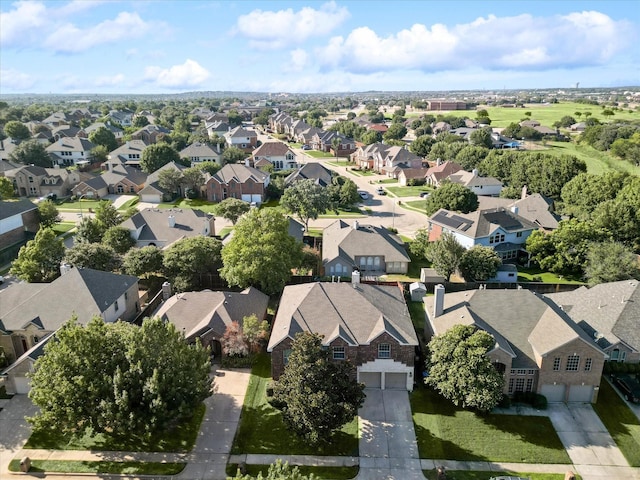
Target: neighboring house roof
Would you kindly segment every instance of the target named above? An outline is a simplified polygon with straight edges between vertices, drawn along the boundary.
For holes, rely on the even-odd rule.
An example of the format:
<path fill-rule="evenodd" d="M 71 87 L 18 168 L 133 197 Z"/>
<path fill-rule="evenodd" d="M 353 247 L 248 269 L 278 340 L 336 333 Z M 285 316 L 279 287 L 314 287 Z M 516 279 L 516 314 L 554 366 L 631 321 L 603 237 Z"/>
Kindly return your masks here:
<path fill-rule="evenodd" d="M 265 318 L 269 299 L 267 295 L 252 287 L 249 287 L 241 292 L 213 291 L 188 292 L 176 294 L 163 303 L 154 315 L 174 324 L 179 331 L 183 331 L 187 339 L 191 339 L 213 329 L 217 337 L 222 337 L 226 329 L 232 322 L 236 321 L 242 326 L 244 317 L 256 315 L 259 321 Z"/>
<path fill-rule="evenodd" d="M 528 290 L 493 290 L 489 289 L 449 293 L 444 296 L 444 309 L 441 315 L 433 317 L 435 296 L 424 297 L 425 308 L 436 335 L 441 334 L 458 324 L 473 325 L 493 335 L 496 341 L 496 347 L 505 351 L 512 356 L 512 368 L 537 368 L 536 355 L 543 356 L 574 340 L 579 339 L 592 346 L 594 350 L 604 354 L 581 329 L 577 327 L 559 307 L 552 302 Z"/>
<path fill-rule="evenodd" d="M 384 333 L 388 333 L 402 345 L 418 345 L 418 340 L 401 290 L 394 286 L 356 284 L 355 287 L 348 283 L 310 283 L 300 285 L 286 286 L 283 292 L 279 308 L 273 325 L 267 351 L 272 351 L 274 347 L 287 338 L 293 339 L 298 332 L 313 332 L 322 335 L 324 346 L 330 343 L 339 336 L 350 345 L 367 345 Z"/>
<path fill-rule="evenodd" d="M 353 265 L 357 265 L 355 261 L 356 256 L 369 256 L 373 255 L 385 257 L 385 262 L 411 262 L 400 237 L 389 232 L 386 228 L 369 225 L 361 225 L 356 221 L 350 224 L 342 220 L 338 220 L 323 230 L 323 241 L 322 245 L 323 263 L 329 262 L 337 258 L 341 258 Z"/>
<path fill-rule="evenodd" d="M 181 171 L 188 168 L 184 166 L 175 162 L 169 162 L 157 170 L 148 175 L 145 186 L 138 194 L 143 195 L 149 193 L 171 193 L 162 188 L 159 184 L 160 173 L 166 170 L 172 170 Z"/>
<path fill-rule="evenodd" d="M 224 136 L 229 138 L 252 137 L 257 137 L 257 133 L 252 130 L 245 130 L 242 126 L 238 126 L 227 132 Z"/>
<path fill-rule="evenodd" d="M 407 179 L 419 179 L 424 178 L 428 169 L 424 168 L 405 168 L 401 169 L 399 175 L 403 176 Z"/>
<path fill-rule="evenodd" d="M 561 217 L 553 212 L 553 200 L 538 193 L 534 193 L 512 203 L 512 206 L 518 207 L 517 211 L 518 215 L 534 223 L 542 228 L 549 230 L 558 228 Z"/>
<path fill-rule="evenodd" d="M 51 145 L 45 148 L 47 151 L 51 153 L 67 151 L 74 152 L 89 152 L 96 146 L 87 139 L 82 137 L 73 137 L 69 138 L 65 137 L 66 138 L 61 138 Z"/>
<path fill-rule="evenodd" d="M 581 287 L 573 291 L 555 293 L 545 295 L 550 299 L 562 307 L 569 317 L 603 348 L 607 348 L 620 342 L 624 343 L 637 352 L 640 352 L 640 280 L 623 280 L 616 282 L 604 283 L 589 288 Z"/>
<path fill-rule="evenodd" d="M 221 151 L 216 151 L 213 147 L 206 143 L 194 142 L 193 144 L 189 145 L 179 152 L 181 158 L 184 157 L 188 158 L 193 157 L 221 157 Z"/>
<path fill-rule="evenodd" d="M 135 139 L 133 140 L 129 140 L 119 147 L 111 152 L 110 151 L 109 157 L 112 158 L 123 156 L 126 161 L 129 154 L 137 154 L 141 155 L 148 145 L 142 140 Z"/>
<path fill-rule="evenodd" d="M 424 177 L 433 177 L 437 182 L 447 177 L 452 174 L 462 170 L 462 167 L 458 164 L 454 162 L 450 161 L 444 162 L 429 168 L 426 173 Z"/>
<path fill-rule="evenodd" d="M 309 179 L 314 180 L 318 185 L 327 186 L 331 184 L 332 180 L 333 172 L 317 162 L 307 163 L 303 165 L 296 171 L 287 176 L 285 180 L 285 184 L 290 184 L 297 181 Z"/>
<path fill-rule="evenodd" d="M 69 125 L 60 125 L 62 126 L 54 127 L 51 131 L 51 136 L 58 137 L 74 137 L 81 131 L 80 127 Z"/>
<path fill-rule="evenodd" d="M 11 200 L 0 200 L 0 220 L 3 220 L 12 217 L 16 215 L 20 215 L 29 211 L 36 210 L 38 207 L 28 199 L 22 198 L 23 199 Z"/>
<path fill-rule="evenodd" d="M 123 129 L 113 125 L 109 121 L 108 123 L 100 122 L 96 122 L 89 126 L 84 129 L 85 133 L 89 134 L 103 127 L 110 131 L 115 134 L 114 135 L 123 133 Z"/>
<path fill-rule="evenodd" d="M 293 153 L 289 147 L 289 146 L 282 142 L 276 141 L 272 141 L 270 142 L 266 142 L 252 152 L 253 157 L 256 158 L 262 157 L 285 156 L 289 152 Z"/>
<path fill-rule="evenodd" d="M 538 226 L 532 222 L 510 211 L 503 208 L 496 209 L 479 210 L 466 214 L 452 212 L 444 209 L 440 209 L 430 217 L 429 221 L 441 225 L 449 230 L 457 232 L 470 238 L 476 238 L 487 237 L 499 227 L 506 232 L 514 233 L 520 231 L 537 230 Z"/>
<path fill-rule="evenodd" d="M 485 177 L 480 176 L 475 172 L 471 172 L 460 170 L 448 176 L 447 179 L 453 183 L 456 183 L 464 186 L 468 188 L 479 187 L 481 186 L 486 187 L 502 187 L 503 185 L 501 181 L 494 177 L 489 176 Z"/>
<path fill-rule="evenodd" d="M 0 159 L 4 161 L 8 161 L 9 157 L 13 151 L 17 146 L 17 144 L 7 139 L 3 139 L 5 140 L 0 140 Z"/>
<path fill-rule="evenodd" d="M 119 225 L 130 230 L 133 238 L 138 241 L 156 243 L 162 243 L 165 247 L 181 239 L 201 235 L 209 236 L 215 234 L 210 228 L 211 216 L 201 210 L 185 209 L 159 209 L 147 208 L 140 211 Z M 171 227 L 170 220 L 175 223 Z M 206 227 L 209 231 L 204 233 Z"/>
<path fill-rule="evenodd" d="M 240 164 L 228 164 L 224 166 L 214 175 L 211 178 L 222 184 L 227 184 L 234 181 L 240 183 L 244 183 L 251 180 L 257 183 L 264 183 L 269 178 L 268 174 L 257 169 Z"/>
<path fill-rule="evenodd" d="M 137 277 L 89 269 L 73 268 L 51 283 L 20 283 L 11 285 L 1 293 L 0 310 L 0 330 L 7 332 L 21 330 L 29 323 L 36 322 L 44 331 L 55 331 L 75 314 L 79 323 L 86 323 L 94 316 L 103 313 L 137 281 Z"/>

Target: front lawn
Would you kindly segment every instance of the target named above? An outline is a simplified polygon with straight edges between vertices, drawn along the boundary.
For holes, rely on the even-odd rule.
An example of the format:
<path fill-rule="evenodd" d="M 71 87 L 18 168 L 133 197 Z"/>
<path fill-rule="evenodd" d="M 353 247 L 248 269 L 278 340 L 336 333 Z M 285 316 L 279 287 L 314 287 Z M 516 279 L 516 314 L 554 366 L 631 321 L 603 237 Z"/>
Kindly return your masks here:
<path fill-rule="evenodd" d="M 544 271 L 537 267 L 525 268 L 527 267 L 518 266 L 518 282 L 536 282 L 566 284 L 584 284 L 579 277 L 571 276 L 562 276 L 549 272 Z"/>
<path fill-rule="evenodd" d="M 202 199 L 188 199 L 182 198 L 177 200 L 172 203 L 162 203 L 158 204 L 158 208 L 173 208 L 194 209 L 201 210 L 208 213 L 214 213 L 214 209 L 217 203 L 212 202 Z"/>
<path fill-rule="evenodd" d="M 422 186 L 390 186 L 385 188 L 394 195 L 401 198 L 406 197 L 412 197 L 419 196 L 423 192 L 429 192 L 433 191 L 433 188 L 424 185 Z"/>
<path fill-rule="evenodd" d="M 53 225 L 52 228 L 55 234 L 58 236 L 68 232 L 77 226 L 75 222 L 61 222 Z"/>
<path fill-rule="evenodd" d="M 337 167 L 348 167 L 353 165 L 353 163 L 347 160 L 331 160 L 333 161 L 328 161 L 327 164 Z"/>
<path fill-rule="evenodd" d="M 632 467 L 640 467 L 640 422 L 625 402 L 617 393 L 608 381 L 603 378 L 601 382 L 597 403 L 593 407 L 596 412 L 611 435 L 622 453 Z"/>
<path fill-rule="evenodd" d="M 527 463 L 546 463 L 569 464 L 570 460 L 548 417 L 512 415 L 480 414 L 457 407 L 430 389 L 420 388 L 412 393 L 410 397 L 418 446 L 421 458 L 469 461 L 481 461 Z"/>
<path fill-rule="evenodd" d="M 81 474 L 85 473 L 102 474 L 145 475 L 176 475 L 182 472 L 187 463 L 169 463 L 151 462 L 147 463 L 133 462 L 97 461 L 74 461 L 52 460 L 32 460 L 29 474 L 44 473 L 68 473 Z M 9 471 L 16 472 L 20 472 L 20 460 L 15 459 L 10 462 Z"/>
<path fill-rule="evenodd" d="M 120 211 L 126 211 L 131 207 L 135 205 L 139 202 L 139 198 L 138 196 L 134 196 L 128 200 L 121 205 L 118 209 Z"/>
<path fill-rule="evenodd" d="M 270 356 L 261 353 L 254 364 L 246 394 L 240 421 L 232 449 L 231 454 L 245 454 L 249 453 L 262 454 L 314 455 L 335 456 L 358 456 L 358 440 L 357 417 L 335 434 L 329 443 L 314 446 L 305 441 L 300 439 L 286 429 L 282 419 L 280 411 L 271 406 L 267 401 L 266 390 L 267 385 L 271 380 L 271 367 Z"/>
<path fill-rule="evenodd" d="M 69 199 L 61 200 L 56 201 L 56 208 L 61 211 L 83 211 L 87 212 L 91 209 L 95 209 L 100 205 L 101 201 L 109 201 L 107 200 L 93 200 L 85 198 L 73 201 Z"/>
<path fill-rule="evenodd" d="M 359 466 L 345 467 L 331 467 L 309 466 L 297 466 L 298 472 L 302 475 L 308 475 L 313 474 L 315 479 L 320 480 L 349 480 L 355 478 L 359 471 Z M 261 472 L 265 476 L 269 468 L 269 465 L 257 465 L 251 464 L 246 466 L 246 472 L 253 477 L 257 477 Z M 231 478 L 236 478 L 238 464 L 228 464 L 226 470 L 227 475 Z"/>
<path fill-rule="evenodd" d="M 414 200 L 412 201 L 403 201 L 400 205 L 402 208 L 406 208 L 416 212 L 424 214 L 426 217 L 426 200 Z"/>
<path fill-rule="evenodd" d="M 314 158 L 335 158 L 335 157 L 332 153 L 328 152 L 324 152 L 316 150 L 306 150 L 303 152 Z"/>
<path fill-rule="evenodd" d="M 155 436 L 149 439 L 133 434 L 118 436 L 103 434 L 92 434 L 86 433 L 81 436 L 65 435 L 56 430 L 48 431 L 33 432 L 24 447 L 26 449 L 77 450 L 123 451 L 146 452 L 187 452 L 191 450 L 195 443 L 205 411 L 205 407 L 202 403 L 195 410 L 192 418 L 179 423 L 173 430 Z"/>
<path fill-rule="evenodd" d="M 487 480 L 499 476 L 512 476 L 528 478 L 530 480 L 565 480 L 565 473 L 537 473 L 521 472 L 505 471 L 501 472 L 495 471 L 478 471 L 446 470 L 446 476 L 447 480 Z M 429 480 L 437 480 L 437 472 L 434 470 L 423 470 L 425 477 Z M 576 480 L 581 480 L 580 476 L 576 474 Z"/>

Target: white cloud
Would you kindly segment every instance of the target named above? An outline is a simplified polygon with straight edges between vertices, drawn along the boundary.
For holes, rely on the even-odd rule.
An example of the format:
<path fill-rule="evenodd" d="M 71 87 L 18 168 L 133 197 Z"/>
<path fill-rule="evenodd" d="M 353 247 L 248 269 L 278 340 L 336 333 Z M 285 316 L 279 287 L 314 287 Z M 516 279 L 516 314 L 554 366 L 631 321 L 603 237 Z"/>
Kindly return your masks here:
<path fill-rule="evenodd" d="M 23 45 L 32 43 L 38 39 L 37 32 L 40 29 L 45 27 L 47 23 L 46 8 L 41 2 L 18 2 L 14 4 L 14 9 L 6 12 L 0 12 L 0 44 L 4 48 Z"/>
<path fill-rule="evenodd" d="M 585 66 L 603 63 L 633 44 L 633 31 L 626 21 L 615 21 L 606 15 L 598 12 L 590 11 L 569 14 L 565 16 L 535 17 L 527 14 L 510 17 L 497 17 L 493 15 L 469 23 L 449 27 L 437 23 L 429 27 L 418 24 L 383 38 L 367 26 L 352 30 L 346 37 L 338 36 L 329 40 L 328 44 L 317 51 L 316 56 L 322 69 L 338 69 L 358 73 L 401 70 L 405 69 L 426 71 L 459 70 L 471 67 L 499 70 L 515 68 L 542 69 Z"/>
<path fill-rule="evenodd" d="M 332 1 L 322 5 L 319 9 L 305 7 L 296 12 L 291 9 L 272 11 L 255 10 L 238 18 L 236 26 L 237 32 L 250 39 L 250 43 L 252 47 L 263 49 L 281 48 L 287 45 L 298 44 L 313 36 L 324 36 L 331 32 L 350 16 L 346 7 L 339 7 Z"/>
<path fill-rule="evenodd" d="M 301 71 L 308 66 L 309 62 L 308 59 L 308 55 L 306 51 L 302 49 L 296 49 L 290 52 L 290 61 L 287 66 L 289 71 L 294 71 L 296 72 Z"/>
<path fill-rule="evenodd" d="M 188 59 L 181 65 L 175 65 L 169 68 L 165 69 L 155 66 L 150 66 L 145 69 L 145 80 L 156 83 L 158 86 L 172 88 L 193 88 L 202 85 L 212 74 L 194 60 Z"/>
<path fill-rule="evenodd" d="M 33 77 L 25 73 L 12 69 L 0 69 L 0 85 L 3 90 L 26 92 L 36 83 Z"/>
<path fill-rule="evenodd" d="M 97 77 L 95 81 L 95 86 L 101 87 L 104 86 L 115 86 L 122 85 L 126 78 L 122 73 L 111 76 L 105 76 Z"/>

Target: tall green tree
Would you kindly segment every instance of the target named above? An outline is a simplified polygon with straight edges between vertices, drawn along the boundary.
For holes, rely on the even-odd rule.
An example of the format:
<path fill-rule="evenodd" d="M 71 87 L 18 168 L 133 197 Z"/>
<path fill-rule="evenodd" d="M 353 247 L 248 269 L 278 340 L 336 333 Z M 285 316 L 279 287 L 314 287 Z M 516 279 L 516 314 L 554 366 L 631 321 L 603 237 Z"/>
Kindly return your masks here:
<path fill-rule="evenodd" d="M 119 226 L 112 226 L 106 230 L 103 236 L 102 241 L 103 244 L 108 246 L 114 250 L 118 254 L 122 255 L 129 251 L 134 246 L 136 242 L 131 236 L 130 232 L 127 228 Z"/>
<path fill-rule="evenodd" d="M 224 164 L 235 164 L 243 161 L 248 155 L 244 151 L 237 147 L 233 146 L 229 146 L 223 151 L 222 158 Z"/>
<path fill-rule="evenodd" d="M 33 165 L 46 168 L 52 168 L 52 162 L 51 158 L 46 150 L 46 147 L 39 142 L 34 140 L 30 140 L 22 142 L 13 150 L 9 156 L 9 159 L 14 162 L 20 163 L 26 165 Z"/>
<path fill-rule="evenodd" d="M 426 211 L 427 215 L 431 215 L 441 208 L 464 213 L 468 213 L 477 209 L 479 205 L 477 195 L 469 189 L 459 184 L 451 183 L 447 182 L 442 185 L 434 192 L 429 196 L 426 202 Z"/>
<path fill-rule="evenodd" d="M 481 128 L 483 129 L 478 129 L 472 132 L 470 136 L 470 141 L 473 146 L 478 146 L 488 148 L 492 148 L 493 144 L 491 134 L 491 128 Z"/>
<path fill-rule="evenodd" d="M 429 153 L 431 149 L 435 142 L 431 135 L 421 135 L 412 142 L 409 147 L 410 151 L 421 157 L 425 158 Z"/>
<path fill-rule="evenodd" d="M 46 228 L 51 227 L 57 223 L 59 223 L 61 220 L 58 209 L 56 207 L 54 202 L 50 200 L 41 201 L 38 205 L 38 214 L 41 226 Z"/>
<path fill-rule="evenodd" d="M 114 134 L 110 130 L 103 126 L 102 126 L 97 129 L 89 134 L 89 140 L 94 144 L 103 146 L 110 152 L 118 148 L 118 143 L 116 138 Z"/>
<path fill-rule="evenodd" d="M 78 225 L 74 239 L 75 243 L 98 243 L 102 241 L 102 237 L 105 231 L 101 223 L 96 219 L 89 217 L 84 217 Z"/>
<path fill-rule="evenodd" d="M 132 249 L 127 252 L 123 259 L 123 269 L 126 274 L 141 277 L 147 276 L 151 274 L 157 274 L 162 272 L 164 268 L 163 263 L 163 251 L 154 246 L 144 246 L 146 247 Z"/>
<path fill-rule="evenodd" d="M 164 251 L 163 260 L 164 270 L 177 291 L 186 291 L 196 289 L 200 284 L 200 274 L 217 273 L 221 266 L 221 254 L 222 244 L 219 240 L 212 237 L 198 236 L 179 240 Z"/>
<path fill-rule="evenodd" d="M 426 384 L 436 389 L 443 396 L 458 406 L 476 409 L 480 411 L 489 411 L 497 405 L 501 398 L 504 385 L 504 378 L 492 364 L 486 354 L 495 347 L 495 340 L 492 335 L 469 325 L 456 325 L 444 333 L 433 337 L 428 345 L 429 356 L 427 362 L 428 375 L 425 380 Z"/>
<path fill-rule="evenodd" d="M 4 200 L 9 199 L 14 197 L 14 186 L 11 180 L 5 177 L 0 177 L 0 200 Z"/>
<path fill-rule="evenodd" d="M 65 251 L 65 261 L 70 264 L 78 268 L 87 268 L 104 271 L 115 271 L 120 267 L 121 261 L 119 256 L 110 246 L 99 243 L 77 243 L 73 246 Z"/>
<path fill-rule="evenodd" d="M 95 209 L 95 219 L 101 226 L 104 231 L 112 227 L 119 225 L 122 221 L 122 217 L 113 204 L 109 201 L 100 201 L 98 205 Z"/>
<path fill-rule="evenodd" d="M 305 179 L 296 182 L 292 185 L 286 188 L 280 202 L 281 206 L 287 211 L 298 217 L 308 231 L 308 223 L 310 219 L 317 219 L 319 215 L 324 213 L 330 206 L 330 201 L 329 192 L 323 187 L 315 183 L 315 181 L 310 179 Z"/>
<path fill-rule="evenodd" d="M 429 230 L 426 226 L 417 230 L 413 241 L 409 244 L 409 248 L 412 254 L 421 259 L 427 259 L 427 251 L 430 245 L 429 238 Z"/>
<path fill-rule="evenodd" d="M 395 140 L 401 140 L 407 135 L 407 130 L 405 126 L 401 123 L 393 123 L 383 135 L 384 141 Z"/>
<path fill-rule="evenodd" d="M 217 216 L 220 216 L 230 221 L 235 225 L 239 218 L 250 210 L 250 204 L 238 199 L 229 197 L 219 203 L 214 207 L 214 211 Z"/>
<path fill-rule="evenodd" d="M 459 269 L 463 278 L 467 281 L 477 282 L 478 281 L 485 281 L 495 277 L 498 269 L 502 263 L 501 258 L 492 248 L 480 245 L 476 245 L 465 251 L 460 259 Z"/>
<path fill-rule="evenodd" d="M 585 276 L 590 285 L 629 279 L 640 279 L 640 268 L 638 259 L 631 249 L 618 242 L 608 241 L 606 242 L 594 242 L 590 244 L 588 248 L 585 269 Z"/>
<path fill-rule="evenodd" d="M 168 169 L 161 171 L 158 175 L 158 183 L 160 187 L 169 192 L 174 196 L 178 191 L 183 182 L 183 176 L 182 172 L 176 169 Z"/>
<path fill-rule="evenodd" d="M 106 323 L 99 317 L 95 317 L 84 327 L 72 319 L 56 332 L 56 339 L 47 343 L 44 354 L 36 362 L 31 378 L 30 398 L 39 409 L 38 413 L 29 419 L 36 431 L 57 431 L 82 435 L 88 428 L 94 433 L 110 433 L 124 437 L 142 435 L 146 437 L 162 432 L 167 432 L 178 419 L 190 417 L 197 406 L 211 394 L 209 353 L 197 342 L 190 346 L 173 324 L 159 319 L 145 319 L 141 327 L 125 322 Z"/>
<path fill-rule="evenodd" d="M 430 243 L 426 251 L 426 257 L 432 264 L 437 273 L 443 276 L 448 280 L 452 274 L 458 270 L 462 257 L 465 252 L 465 248 L 460 245 L 453 234 L 446 232 L 437 240 Z"/>
<path fill-rule="evenodd" d="M 221 276 L 231 285 L 236 285 L 243 288 L 253 285 L 268 294 L 273 294 L 281 291 L 291 276 L 291 270 L 299 265 L 302 249 L 302 243 L 297 241 L 288 233 L 289 223 L 288 219 L 281 213 L 272 209 L 252 209 L 249 213 L 240 219 L 236 225 L 233 238 L 222 250 L 223 267 L 220 271 Z"/>
<path fill-rule="evenodd" d="M 187 189 L 192 192 L 197 196 L 199 195 L 201 187 L 204 185 L 205 179 L 202 169 L 196 166 L 185 169 L 182 173 L 183 180 L 186 185 Z"/>
<path fill-rule="evenodd" d="M 296 335 L 292 343 L 290 356 L 284 372 L 274 387 L 274 404 L 281 409 L 284 422 L 288 429 L 313 444 L 330 441 L 333 433 L 354 418 L 364 401 L 364 385 L 355 383 L 352 379 L 356 367 L 347 361 L 341 362 L 334 362 L 329 359 L 330 351 L 322 347 L 322 338 L 317 334 L 304 332 Z"/>
<path fill-rule="evenodd" d="M 21 122 L 17 121 L 10 121 L 5 124 L 3 131 L 6 135 L 12 139 L 19 141 L 27 140 L 32 136 L 27 126 Z"/>
<path fill-rule="evenodd" d="M 143 171 L 147 173 L 152 173 L 154 172 L 163 166 L 171 162 L 179 162 L 180 158 L 179 154 L 176 150 L 166 143 L 156 143 L 145 148 L 142 153 L 142 158 L 140 164 Z"/>
<path fill-rule="evenodd" d="M 23 280 L 30 283 L 38 283 L 51 282 L 60 275 L 60 264 L 65 252 L 65 248 L 61 240 L 57 238 L 55 232 L 50 228 L 41 228 L 36 234 L 35 238 L 27 242 L 19 251 L 17 259 L 13 262 L 10 273 Z"/>

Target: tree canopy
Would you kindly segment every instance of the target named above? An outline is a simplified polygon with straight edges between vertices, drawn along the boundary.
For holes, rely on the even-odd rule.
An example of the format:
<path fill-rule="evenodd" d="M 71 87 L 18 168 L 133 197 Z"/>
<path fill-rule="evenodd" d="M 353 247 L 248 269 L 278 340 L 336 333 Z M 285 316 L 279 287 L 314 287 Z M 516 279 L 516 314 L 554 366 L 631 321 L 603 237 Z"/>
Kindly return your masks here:
<path fill-rule="evenodd" d="M 504 385 L 503 375 L 493 366 L 487 354 L 495 345 L 495 340 L 492 335 L 471 325 L 456 325 L 444 333 L 433 337 L 428 345 L 428 359 L 426 364 L 428 375 L 425 380 L 426 384 L 433 387 L 443 396 L 458 406 L 476 409 L 480 411 L 488 411 L 495 407 L 501 399 Z"/>
<path fill-rule="evenodd" d="M 195 289 L 200 283 L 200 274 L 217 273 L 221 265 L 221 255 L 222 243 L 218 239 L 211 237 L 197 236 L 180 239 L 164 251 L 163 258 L 163 263 L 166 275 L 172 282 L 177 291 L 186 291 Z"/>
<path fill-rule="evenodd" d="M 38 205 L 38 214 L 40 221 L 41 227 L 51 227 L 62 220 L 57 209 L 54 202 L 48 199 L 44 201 L 41 201 Z"/>
<path fill-rule="evenodd" d="M 308 223 L 310 219 L 317 219 L 319 215 L 324 213 L 330 206 L 330 200 L 329 193 L 326 188 L 319 185 L 312 179 L 305 179 L 296 182 L 292 185 L 286 188 L 279 204 L 287 211 L 298 217 L 308 231 Z"/>
<path fill-rule="evenodd" d="M 237 475 L 230 480 L 317 480 L 317 477 L 312 473 L 307 476 L 300 473 L 298 466 L 290 467 L 288 463 L 283 463 L 281 459 L 278 459 L 275 464 L 270 464 L 265 477 L 261 470 L 256 478 L 248 474 L 243 475 L 238 468 Z"/>
<path fill-rule="evenodd" d="M 163 251 L 154 246 L 144 246 L 146 247 L 132 249 L 127 252 L 123 259 L 123 269 L 126 274 L 142 277 L 151 274 L 162 272 L 164 268 L 163 263 Z"/>
<path fill-rule="evenodd" d="M 140 162 L 140 166 L 145 173 L 152 173 L 170 162 L 179 162 L 180 158 L 179 153 L 173 148 L 168 143 L 160 143 L 152 144 L 144 149 L 142 153 L 142 158 Z"/>
<path fill-rule="evenodd" d="M 106 323 L 99 317 L 95 317 L 84 327 L 73 318 L 56 332 L 55 340 L 46 343 L 44 354 L 36 361 L 31 378 L 31 390 L 29 396 L 40 411 L 29 419 L 36 430 L 52 430 L 80 434 L 89 428 L 95 433 L 111 432 L 121 436 L 148 435 L 167 430 L 177 419 L 190 417 L 195 407 L 211 394 L 209 354 L 198 341 L 192 345 L 187 344 L 182 333 L 178 332 L 173 324 L 159 319 L 145 319 L 141 327 L 126 322 Z"/>
<path fill-rule="evenodd" d="M 250 204 L 239 199 L 229 197 L 217 204 L 214 208 L 215 214 L 224 218 L 231 221 L 234 226 L 239 218 L 250 210 Z"/>
<path fill-rule="evenodd" d="M 427 215 L 431 215 L 441 208 L 449 210 L 456 211 L 463 213 L 468 213 L 477 209 L 479 205 L 477 195 L 469 189 L 462 185 L 448 182 L 446 182 L 433 192 L 428 198 L 426 202 L 426 211 Z"/>
<path fill-rule="evenodd" d="M 36 140 L 23 141 L 13 150 L 9 156 L 9 159 L 14 162 L 20 163 L 26 165 L 33 165 L 46 168 L 52 168 L 52 162 L 51 158 L 46 150 L 46 147 Z"/>
<path fill-rule="evenodd" d="M 460 259 L 459 268 L 461 274 L 466 281 L 476 282 L 479 281 L 485 281 L 495 277 L 498 269 L 502 263 L 501 258 L 492 248 L 480 245 L 475 245 L 471 249 L 465 250 Z"/>
<path fill-rule="evenodd" d="M 236 285 L 243 288 L 253 285 L 268 294 L 273 294 L 282 290 L 291 276 L 291 270 L 300 264 L 302 244 L 288 234 L 289 221 L 283 214 L 271 209 L 260 209 L 256 208 L 240 219 L 236 225 L 233 238 L 222 250 L 223 267 L 220 271 L 221 276 L 231 285 Z"/>
<path fill-rule="evenodd" d="M 590 285 L 615 281 L 633 279 L 640 279 L 640 269 L 637 257 L 630 249 L 621 243 L 610 241 L 604 242 L 593 242 L 588 246 L 585 268 L 585 276 Z"/>
<path fill-rule="evenodd" d="M 30 283 L 36 283 L 51 282 L 60 275 L 60 263 L 65 253 L 65 248 L 61 240 L 57 238 L 55 232 L 50 228 L 41 228 L 37 233 L 33 240 L 28 241 L 26 245 L 20 248 L 17 259 L 13 261 L 10 273 L 23 280 Z"/>
<path fill-rule="evenodd" d="M 364 385 L 356 383 L 352 379 L 355 368 L 349 361 L 334 362 L 329 359 L 330 351 L 322 347 L 322 338 L 317 334 L 304 332 L 296 335 L 291 347 L 291 353 L 284 371 L 274 387 L 273 404 L 282 411 L 283 419 L 286 426 L 299 436 L 313 443 L 330 441 L 333 432 L 352 420 L 365 400 Z"/>
<path fill-rule="evenodd" d="M 5 134 L 12 139 L 20 141 L 29 139 L 32 136 L 27 126 L 21 122 L 17 121 L 10 121 L 5 124 L 3 129 Z"/>
<path fill-rule="evenodd" d="M 110 152 L 114 150 L 118 147 L 118 143 L 116 138 L 114 134 L 108 129 L 104 126 L 102 126 L 97 129 L 89 134 L 89 139 L 93 144 L 103 146 Z"/>
<path fill-rule="evenodd" d="M 224 164 L 233 164 L 241 162 L 248 156 L 244 151 L 237 147 L 233 146 L 229 146 L 223 151 L 222 158 Z"/>
<path fill-rule="evenodd" d="M 3 176 L 4 177 L 0 177 L 0 200 L 5 200 L 14 197 L 14 186 L 12 181 L 7 178 Z"/>
<path fill-rule="evenodd" d="M 76 243 L 74 246 L 66 250 L 65 257 L 65 261 L 74 266 L 80 268 L 90 268 L 95 270 L 108 271 L 114 271 L 120 267 L 120 259 L 116 252 L 110 246 L 99 243 Z"/>
<path fill-rule="evenodd" d="M 104 234 L 102 239 L 102 243 L 110 247 L 118 254 L 124 254 L 135 245 L 136 241 L 131 237 L 131 233 L 127 228 L 119 226 L 114 226 L 107 229 Z"/>
<path fill-rule="evenodd" d="M 448 280 L 452 274 L 456 272 L 460 264 L 462 257 L 465 252 L 465 248 L 459 244 L 454 235 L 445 231 L 439 239 L 428 244 L 425 255 L 428 260 L 432 262 L 433 267 L 437 273 L 443 276 Z"/>

